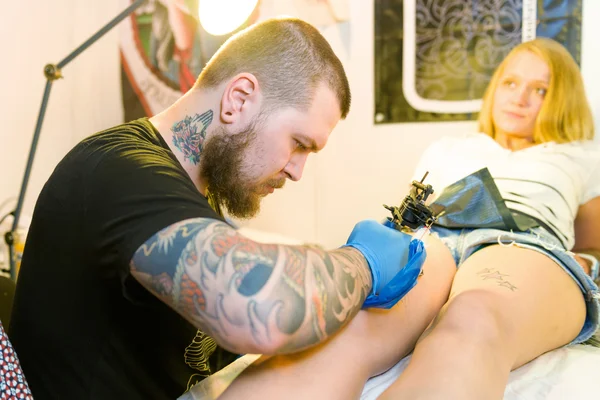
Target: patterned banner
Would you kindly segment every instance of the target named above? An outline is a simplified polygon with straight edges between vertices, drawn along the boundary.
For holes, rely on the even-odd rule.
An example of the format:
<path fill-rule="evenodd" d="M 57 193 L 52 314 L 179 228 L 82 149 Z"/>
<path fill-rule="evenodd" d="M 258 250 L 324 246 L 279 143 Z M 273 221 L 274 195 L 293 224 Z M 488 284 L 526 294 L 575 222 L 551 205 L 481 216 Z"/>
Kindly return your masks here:
<path fill-rule="evenodd" d="M 474 119 L 481 105 L 481 98 L 494 70 L 512 48 L 523 41 L 532 40 L 537 36 L 553 38 L 564 45 L 579 64 L 580 59 L 582 0 L 375 0 L 375 123 L 464 120 Z"/>

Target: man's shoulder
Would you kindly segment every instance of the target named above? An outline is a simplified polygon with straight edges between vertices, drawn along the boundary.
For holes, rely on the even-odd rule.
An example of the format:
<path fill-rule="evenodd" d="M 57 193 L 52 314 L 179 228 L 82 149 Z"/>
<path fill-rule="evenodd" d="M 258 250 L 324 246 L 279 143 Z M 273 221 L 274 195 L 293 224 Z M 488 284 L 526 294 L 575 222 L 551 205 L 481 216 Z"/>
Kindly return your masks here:
<path fill-rule="evenodd" d="M 146 117 L 112 127 L 96 133 L 82 140 L 75 148 L 84 151 L 91 151 L 99 149 L 103 149 L 107 151 L 116 150 L 133 146 L 154 147 L 163 149 L 164 147 L 159 138 L 160 137 Z"/>
<path fill-rule="evenodd" d="M 76 145 L 61 162 L 70 166 L 74 164 L 83 169 L 95 170 L 99 164 L 123 161 L 127 162 L 153 164 L 175 164 L 175 157 L 146 117 L 106 129 L 89 136 Z"/>

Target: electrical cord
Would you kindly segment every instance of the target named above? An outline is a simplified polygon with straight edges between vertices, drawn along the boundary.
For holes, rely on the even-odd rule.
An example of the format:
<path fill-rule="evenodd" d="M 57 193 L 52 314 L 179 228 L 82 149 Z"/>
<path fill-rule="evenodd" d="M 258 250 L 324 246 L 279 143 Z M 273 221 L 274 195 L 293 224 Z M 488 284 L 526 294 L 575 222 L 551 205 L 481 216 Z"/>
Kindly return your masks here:
<path fill-rule="evenodd" d="M 16 197 L 10 197 L 6 199 L 1 203 L 0 204 L 0 213 L 2 212 L 4 208 L 12 202 L 17 200 Z M 14 211 L 12 211 L 7 214 L 3 215 L 1 219 L 0 220 L 0 224 L 5 220 L 7 216 L 12 215 L 14 216 Z"/>
<path fill-rule="evenodd" d="M 0 218 L 0 225 L 2 225 L 2 224 L 6 219 L 7 218 L 10 216 L 14 216 L 14 211 L 12 211 L 4 215 Z"/>

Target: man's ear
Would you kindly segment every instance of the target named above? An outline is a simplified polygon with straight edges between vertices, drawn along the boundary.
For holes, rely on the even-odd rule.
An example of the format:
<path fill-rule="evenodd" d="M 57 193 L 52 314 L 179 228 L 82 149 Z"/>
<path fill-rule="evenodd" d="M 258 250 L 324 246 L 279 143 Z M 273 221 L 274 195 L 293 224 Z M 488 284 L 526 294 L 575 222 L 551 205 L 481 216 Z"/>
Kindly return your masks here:
<path fill-rule="evenodd" d="M 252 113 L 252 109 L 260 105 L 259 86 L 257 78 L 253 74 L 247 73 L 240 73 L 230 80 L 224 90 L 221 102 L 221 107 L 220 118 L 223 123 L 231 124 L 236 122 L 243 114 Z"/>

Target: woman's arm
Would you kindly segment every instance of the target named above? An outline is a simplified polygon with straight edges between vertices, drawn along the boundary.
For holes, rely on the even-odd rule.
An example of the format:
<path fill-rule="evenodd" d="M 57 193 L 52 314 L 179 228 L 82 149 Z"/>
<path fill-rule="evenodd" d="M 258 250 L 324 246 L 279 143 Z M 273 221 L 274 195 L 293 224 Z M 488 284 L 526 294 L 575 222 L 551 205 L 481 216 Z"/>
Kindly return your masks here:
<path fill-rule="evenodd" d="M 600 261 L 600 196 L 595 198 L 580 206 L 575 221 L 575 245 L 573 249 L 574 252 L 590 254 Z M 587 265 L 589 271 L 589 263 L 582 259 L 578 259 L 579 263 L 583 262 Z"/>

